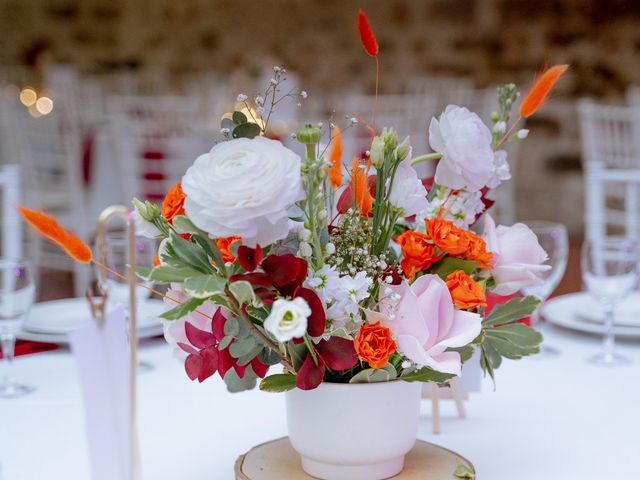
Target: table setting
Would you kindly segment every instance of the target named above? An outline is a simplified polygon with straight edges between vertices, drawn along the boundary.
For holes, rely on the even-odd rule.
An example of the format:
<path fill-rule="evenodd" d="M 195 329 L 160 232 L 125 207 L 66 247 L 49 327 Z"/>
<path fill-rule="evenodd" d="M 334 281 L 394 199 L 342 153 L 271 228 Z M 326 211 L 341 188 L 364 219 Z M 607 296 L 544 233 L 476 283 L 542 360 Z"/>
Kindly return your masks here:
<path fill-rule="evenodd" d="M 85 296 L 35 303 L 36 286 L 28 259 L 0 258 L 0 338 L 4 371 L 0 394 L 0 480 L 46 478 L 54 480 L 237 479 L 401 480 L 627 478 L 640 446 L 634 427 L 638 419 L 640 340 L 640 245 L 634 235 L 586 235 L 579 256 L 584 291 L 555 295 L 569 265 L 570 236 L 564 223 L 537 220 L 500 224 L 491 216 L 495 189 L 512 178 L 505 143 L 526 143 L 525 120 L 535 116 L 570 69 L 565 63 L 545 67 L 525 90 L 510 82 L 496 88 L 496 110 L 485 120 L 465 106 L 449 104 L 428 123 L 429 151 L 413 148 L 410 137 L 376 119 L 383 50 L 364 10 L 355 18 L 361 52 L 369 61 L 375 93 L 370 116 L 353 111 L 344 118 L 301 125 L 282 143 L 280 103 L 300 106 L 310 94 L 299 86 L 286 89 L 287 69 L 277 65 L 261 91 L 237 93 L 234 110 L 220 118 L 220 140 L 196 158 L 168 191 L 131 199 L 131 205 L 111 205 L 98 215 L 93 245 L 45 211 L 15 205 L 26 226 L 92 274 Z M 350 151 L 350 134 L 366 142 L 365 150 Z M 432 165 L 433 177 L 420 178 L 416 165 Z M 278 119 L 279 137 L 272 136 L 271 118 Z"/>

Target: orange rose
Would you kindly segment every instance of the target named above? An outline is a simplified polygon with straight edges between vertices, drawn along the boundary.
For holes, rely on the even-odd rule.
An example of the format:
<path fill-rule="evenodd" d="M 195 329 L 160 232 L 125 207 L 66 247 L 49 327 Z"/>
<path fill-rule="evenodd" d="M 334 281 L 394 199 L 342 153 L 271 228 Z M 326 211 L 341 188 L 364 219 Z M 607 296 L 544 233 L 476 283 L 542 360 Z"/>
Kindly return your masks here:
<path fill-rule="evenodd" d="M 405 275 L 412 281 L 418 272 L 428 269 L 434 262 L 438 261 L 441 257 L 436 255 L 434 246 L 427 235 L 413 231 L 406 231 L 397 237 L 397 242 L 401 248 L 403 258 L 401 262 L 401 266 Z"/>
<path fill-rule="evenodd" d="M 362 326 L 358 335 L 354 341 L 354 347 L 359 357 L 373 368 L 383 368 L 388 364 L 389 358 L 396 349 L 396 345 L 392 338 L 390 329 L 381 325 L 379 322 L 375 324 Z"/>
<path fill-rule="evenodd" d="M 184 215 L 184 201 L 186 197 L 182 190 L 181 183 L 177 183 L 172 187 L 168 191 L 163 202 L 161 214 L 171 224 L 174 217 L 180 215 Z"/>
<path fill-rule="evenodd" d="M 457 270 L 447 276 L 446 283 L 452 297 L 454 305 L 459 308 L 465 310 L 469 310 L 479 306 L 487 306 L 484 290 L 482 286 L 461 270 Z"/>
<path fill-rule="evenodd" d="M 426 230 L 429 237 L 439 249 L 446 253 L 454 256 L 458 256 L 466 253 L 469 247 L 469 240 L 466 231 L 454 225 L 451 221 L 438 218 L 433 218 L 426 221 Z"/>
<path fill-rule="evenodd" d="M 236 257 L 231 253 L 230 249 L 233 244 L 241 240 L 241 237 L 237 236 L 233 236 L 229 237 L 220 237 L 216 239 L 216 243 L 222 255 L 223 260 L 225 263 L 228 262 L 235 263 Z"/>
<path fill-rule="evenodd" d="M 469 242 L 469 249 L 466 256 L 466 259 L 478 262 L 478 268 L 492 268 L 492 263 L 493 254 L 486 249 L 486 242 L 479 236 L 472 232 L 468 231 L 467 235 Z"/>

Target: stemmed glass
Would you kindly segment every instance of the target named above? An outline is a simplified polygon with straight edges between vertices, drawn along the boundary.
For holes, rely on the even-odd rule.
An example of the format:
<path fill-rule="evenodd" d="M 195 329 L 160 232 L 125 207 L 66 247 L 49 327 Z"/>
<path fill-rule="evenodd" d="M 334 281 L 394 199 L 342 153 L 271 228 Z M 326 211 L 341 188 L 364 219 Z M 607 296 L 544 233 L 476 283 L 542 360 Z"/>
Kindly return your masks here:
<path fill-rule="evenodd" d="M 540 245 L 547 252 L 548 256 L 547 265 L 551 266 L 551 269 L 541 273 L 542 282 L 523 288 L 522 293 L 526 295 L 531 295 L 536 297 L 541 300 L 541 306 L 558 286 L 564 275 L 567 265 L 569 250 L 569 246 L 567 229 L 563 224 L 543 221 L 528 221 L 525 222 L 537 237 Z M 539 329 L 542 325 L 539 308 L 531 315 L 532 325 Z M 558 350 L 553 347 L 543 343 L 540 353 L 547 354 L 559 354 Z"/>
<path fill-rule="evenodd" d="M 34 391 L 34 387 L 15 383 L 11 380 L 10 375 L 11 366 L 14 360 L 16 335 L 29 312 L 35 300 L 35 285 L 28 264 L 22 260 L 0 259 L 0 342 L 6 370 L 0 388 L 0 398 L 12 398 L 24 396 Z"/>
<path fill-rule="evenodd" d="M 615 342 L 615 335 L 614 331 L 616 306 L 636 287 L 638 278 L 638 262 L 640 258 L 638 248 L 638 243 L 634 240 L 626 238 L 608 238 L 596 240 L 585 240 L 582 251 L 581 263 L 583 280 L 588 290 L 594 298 L 601 303 L 604 314 L 604 321 L 605 331 L 603 339 L 603 352 L 588 359 L 590 363 L 606 366 L 615 366 L 630 363 L 629 359 L 614 352 Z"/>
<path fill-rule="evenodd" d="M 130 311 L 129 296 L 129 285 L 126 279 L 128 274 L 128 239 L 125 232 L 117 231 L 107 233 L 105 238 L 106 266 L 114 272 L 106 271 L 98 267 L 98 275 L 100 287 L 107 293 L 109 301 L 122 307 L 128 320 Z M 154 241 L 143 237 L 136 237 L 136 263 L 140 265 L 149 266 L 153 265 L 156 250 Z M 150 297 L 149 290 L 140 285 L 141 280 L 139 278 L 136 288 L 136 301 L 139 311 L 141 305 Z M 143 372 L 153 370 L 153 365 L 147 361 L 141 360 L 138 364 L 138 371 Z"/>

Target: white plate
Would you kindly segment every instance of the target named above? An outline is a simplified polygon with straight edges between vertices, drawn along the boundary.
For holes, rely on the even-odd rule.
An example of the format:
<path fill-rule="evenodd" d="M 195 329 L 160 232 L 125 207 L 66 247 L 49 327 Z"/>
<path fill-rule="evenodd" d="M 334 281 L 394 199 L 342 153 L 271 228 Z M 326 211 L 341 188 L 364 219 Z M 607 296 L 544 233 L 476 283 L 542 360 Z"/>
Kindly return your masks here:
<path fill-rule="evenodd" d="M 91 318 L 89 307 L 86 298 L 74 298 L 38 303 L 33 307 L 28 318 L 17 335 L 18 338 L 26 340 L 64 344 L 68 343 L 67 334 Z M 162 301 L 153 299 L 140 303 L 138 321 L 138 334 L 140 338 L 147 338 L 163 334 L 163 329 L 158 317 L 164 310 Z"/>
<path fill-rule="evenodd" d="M 546 302 L 542 308 L 542 314 L 549 323 L 573 330 L 587 333 L 600 334 L 604 334 L 604 326 L 600 323 L 584 319 L 578 312 L 581 312 L 585 302 L 592 301 L 590 295 L 585 292 L 579 292 L 556 297 Z M 636 338 L 640 339 L 640 328 L 626 325 L 616 325 L 613 330 L 617 336 L 629 338 Z"/>
<path fill-rule="evenodd" d="M 616 309 L 615 320 L 616 325 L 631 327 L 640 328 L 640 293 L 635 292 L 622 301 Z M 604 324 L 604 316 L 601 304 L 593 299 L 589 294 L 578 307 L 576 314 L 583 320 L 601 324 Z"/>

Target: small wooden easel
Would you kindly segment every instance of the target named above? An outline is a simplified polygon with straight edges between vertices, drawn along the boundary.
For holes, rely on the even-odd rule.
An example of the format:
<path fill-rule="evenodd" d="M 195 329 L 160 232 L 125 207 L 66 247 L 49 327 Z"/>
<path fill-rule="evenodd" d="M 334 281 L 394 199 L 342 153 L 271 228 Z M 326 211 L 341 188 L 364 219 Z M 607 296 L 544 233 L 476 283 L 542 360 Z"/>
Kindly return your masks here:
<path fill-rule="evenodd" d="M 459 418 L 465 418 L 466 415 L 464 405 L 464 401 L 468 400 L 469 396 L 461 387 L 458 378 L 453 378 L 449 383 L 449 389 L 440 388 L 437 384 L 429 384 L 427 388 L 423 390 L 422 398 L 431 400 L 432 404 L 432 432 L 436 434 L 440 433 L 440 399 L 452 399 L 455 403 Z"/>

